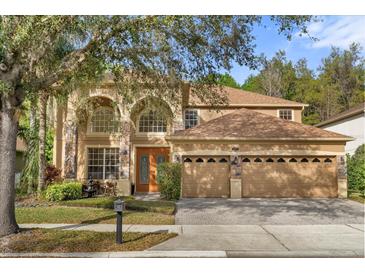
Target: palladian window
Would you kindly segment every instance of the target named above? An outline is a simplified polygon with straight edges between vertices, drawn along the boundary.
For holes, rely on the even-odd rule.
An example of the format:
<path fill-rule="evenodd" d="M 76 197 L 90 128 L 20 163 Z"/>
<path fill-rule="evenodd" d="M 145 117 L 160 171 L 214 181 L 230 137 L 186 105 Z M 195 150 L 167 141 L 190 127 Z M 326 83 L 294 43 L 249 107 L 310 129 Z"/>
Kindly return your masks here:
<path fill-rule="evenodd" d="M 149 112 L 142 113 L 139 120 L 139 132 L 144 133 L 153 132 L 157 133 L 162 132 L 166 132 L 167 130 L 167 122 L 163 115 L 158 113 L 155 111 L 147 111 Z"/>
<path fill-rule="evenodd" d="M 119 132 L 120 126 L 120 117 L 118 111 L 115 110 L 110 107 L 100 107 L 93 114 L 91 119 L 90 132 L 95 133 L 112 133 Z"/>

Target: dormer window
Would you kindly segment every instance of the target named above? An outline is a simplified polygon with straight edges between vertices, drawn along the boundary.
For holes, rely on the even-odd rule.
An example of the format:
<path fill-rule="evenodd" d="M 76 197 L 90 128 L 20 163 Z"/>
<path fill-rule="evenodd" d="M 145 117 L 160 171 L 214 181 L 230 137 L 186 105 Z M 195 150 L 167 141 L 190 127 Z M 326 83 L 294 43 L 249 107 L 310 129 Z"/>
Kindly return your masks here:
<path fill-rule="evenodd" d="M 156 133 L 166 132 L 167 130 L 167 122 L 163 115 L 152 110 L 141 114 L 141 115 L 139 119 L 139 126 L 138 128 L 140 133 L 147 133 L 151 132 Z"/>
<path fill-rule="evenodd" d="M 197 124 L 198 126 L 198 111 L 193 109 L 186 109 L 184 113 L 184 123 L 185 129 L 188 129 L 196 126 Z"/>
<path fill-rule="evenodd" d="M 91 118 L 90 127 L 90 132 L 93 133 L 114 133 L 119 132 L 120 128 L 120 117 L 119 112 L 110 107 L 100 107 L 95 111 Z"/>
<path fill-rule="evenodd" d="M 280 109 L 278 112 L 279 119 L 280 118 L 286 120 L 288 120 L 292 121 L 293 119 L 293 110 L 289 109 Z"/>

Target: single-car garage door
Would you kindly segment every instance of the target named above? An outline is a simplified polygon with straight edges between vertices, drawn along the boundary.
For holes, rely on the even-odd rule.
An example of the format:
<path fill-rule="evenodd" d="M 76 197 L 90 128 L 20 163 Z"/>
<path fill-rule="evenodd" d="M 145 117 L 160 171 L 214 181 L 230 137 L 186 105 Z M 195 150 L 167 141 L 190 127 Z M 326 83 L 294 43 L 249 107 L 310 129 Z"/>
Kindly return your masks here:
<path fill-rule="evenodd" d="M 229 164 L 228 157 L 185 157 L 183 160 L 182 183 L 182 197 L 229 197 Z"/>
<path fill-rule="evenodd" d="M 242 196 L 245 197 L 337 197 L 336 157 L 267 157 L 253 156 L 251 157 L 243 157 L 242 162 Z"/>

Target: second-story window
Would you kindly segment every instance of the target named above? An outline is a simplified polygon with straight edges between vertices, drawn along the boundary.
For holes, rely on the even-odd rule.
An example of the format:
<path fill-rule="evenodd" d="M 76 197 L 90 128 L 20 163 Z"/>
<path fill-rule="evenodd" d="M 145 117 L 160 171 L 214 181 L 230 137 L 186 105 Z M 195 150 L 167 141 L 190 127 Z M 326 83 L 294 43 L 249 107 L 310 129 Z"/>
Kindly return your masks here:
<path fill-rule="evenodd" d="M 279 118 L 286 120 L 291 120 L 289 121 L 293 120 L 293 111 L 290 109 L 282 109 L 280 110 L 279 111 Z"/>
<path fill-rule="evenodd" d="M 90 132 L 95 133 L 112 133 L 119 132 L 120 126 L 120 118 L 119 113 L 112 108 L 110 107 L 101 107 L 96 110 L 92 116 L 91 121 L 90 128 Z"/>
<path fill-rule="evenodd" d="M 167 122 L 163 115 L 158 113 L 155 111 L 147 111 L 149 112 L 142 113 L 139 120 L 139 132 L 143 133 L 154 132 L 166 132 L 167 130 Z"/>
<path fill-rule="evenodd" d="M 185 129 L 191 128 L 197 125 L 198 125 L 198 111 L 196 110 L 192 110 L 186 109 L 184 115 L 184 121 Z"/>

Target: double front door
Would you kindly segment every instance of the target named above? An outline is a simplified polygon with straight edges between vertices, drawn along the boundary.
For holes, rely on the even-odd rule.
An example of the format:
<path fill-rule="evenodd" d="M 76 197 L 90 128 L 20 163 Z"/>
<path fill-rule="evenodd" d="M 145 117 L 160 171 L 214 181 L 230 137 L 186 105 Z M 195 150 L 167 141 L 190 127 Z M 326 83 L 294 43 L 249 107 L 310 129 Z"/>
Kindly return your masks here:
<path fill-rule="evenodd" d="M 157 168 L 158 164 L 169 161 L 169 155 L 170 149 L 165 147 L 146 147 L 142 148 L 137 148 L 136 154 L 137 158 L 136 173 L 136 192 L 158 192 L 159 190 L 157 180 Z"/>

